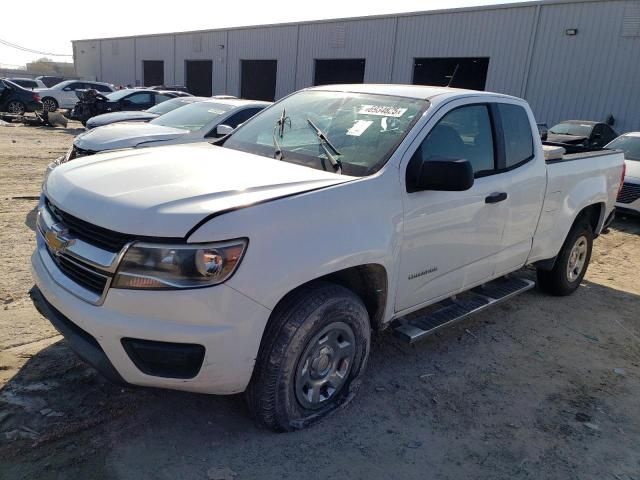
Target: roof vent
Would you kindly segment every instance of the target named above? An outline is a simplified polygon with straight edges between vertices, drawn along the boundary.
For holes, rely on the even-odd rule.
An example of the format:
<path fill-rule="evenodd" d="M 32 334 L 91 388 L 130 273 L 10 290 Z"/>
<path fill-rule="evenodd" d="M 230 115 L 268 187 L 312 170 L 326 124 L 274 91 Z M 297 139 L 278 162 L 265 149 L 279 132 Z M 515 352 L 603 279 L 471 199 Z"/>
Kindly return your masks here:
<path fill-rule="evenodd" d="M 333 29 L 332 35 L 330 39 L 330 48 L 344 48 L 345 46 L 346 29 L 345 25 L 336 25 Z"/>
<path fill-rule="evenodd" d="M 628 2 L 625 8 L 623 24 L 622 36 L 627 37 L 636 37 L 640 36 L 640 3 L 636 2 Z"/>

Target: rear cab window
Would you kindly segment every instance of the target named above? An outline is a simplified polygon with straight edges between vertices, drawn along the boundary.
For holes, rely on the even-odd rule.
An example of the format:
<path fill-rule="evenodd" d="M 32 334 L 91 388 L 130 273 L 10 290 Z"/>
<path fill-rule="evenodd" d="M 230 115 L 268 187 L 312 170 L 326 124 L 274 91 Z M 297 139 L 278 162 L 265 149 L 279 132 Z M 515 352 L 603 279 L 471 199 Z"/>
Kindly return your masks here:
<path fill-rule="evenodd" d="M 497 109 L 500 115 L 504 140 L 505 158 L 505 164 L 503 168 L 510 169 L 515 168 L 533 159 L 535 155 L 532 130 L 530 121 L 526 110 L 521 106 L 513 104 L 497 103 Z"/>

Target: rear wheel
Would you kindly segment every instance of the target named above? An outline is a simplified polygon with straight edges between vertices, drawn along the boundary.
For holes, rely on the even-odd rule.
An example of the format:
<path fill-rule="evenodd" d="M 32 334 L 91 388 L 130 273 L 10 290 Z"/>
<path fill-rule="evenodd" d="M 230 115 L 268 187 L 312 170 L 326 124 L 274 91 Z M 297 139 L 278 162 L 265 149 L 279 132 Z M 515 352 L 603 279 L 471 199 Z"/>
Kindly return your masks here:
<path fill-rule="evenodd" d="M 46 97 L 42 100 L 43 106 L 43 110 L 47 112 L 52 112 L 57 110 L 59 106 L 57 101 L 54 98 L 50 97 Z"/>
<path fill-rule="evenodd" d="M 26 112 L 26 108 L 24 103 L 21 102 L 16 100 L 15 100 L 8 102 L 8 103 L 6 107 L 7 108 L 7 112 L 13 114 L 18 115 L 22 115 Z"/>
<path fill-rule="evenodd" d="M 572 228 L 557 258 L 552 270 L 548 271 L 538 269 L 537 274 L 538 285 L 544 291 L 553 295 L 563 296 L 571 294 L 578 288 L 586 273 L 592 252 L 593 238 L 593 233 L 590 225 L 584 221 L 579 221 Z"/>
<path fill-rule="evenodd" d="M 247 392 L 248 405 L 255 418 L 261 423 L 274 430 L 287 431 L 305 428 L 351 400 L 360 383 L 360 377 L 365 368 L 370 346 L 370 326 L 367 311 L 359 297 L 349 290 L 341 286 L 323 282 L 303 288 L 294 294 L 276 309 L 265 334 L 257 360 L 253 377 Z"/>

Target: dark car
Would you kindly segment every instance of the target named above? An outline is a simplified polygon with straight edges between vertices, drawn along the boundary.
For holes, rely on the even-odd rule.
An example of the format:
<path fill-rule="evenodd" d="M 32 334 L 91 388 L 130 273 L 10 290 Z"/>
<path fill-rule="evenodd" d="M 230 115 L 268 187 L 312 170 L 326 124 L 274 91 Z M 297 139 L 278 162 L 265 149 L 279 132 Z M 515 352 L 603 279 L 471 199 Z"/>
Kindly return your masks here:
<path fill-rule="evenodd" d="M 65 80 L 65 78 L 64 77 L 54 76 L 42 75 L 44 76 L 40 76 L 36 77 L 36 80 L 39 80 L 43 82 L 47 88 L 50 88 Z"/>
<path fill-rule="evenodd" d="M 91 90 L 82 90 L 77 92 L 79 100 L 71 112 L 71 118 L 81 121 L 85 126 L 89 119 L 95 116 L 111 112 L 132 111 L 138 111 L 147 110 L 154 106 L 163 102 L 184 95 L 180 92 L 166 91 L 159 91 L 148 89 L 123 89 L 104 95 L 94 92 Z"/>
<path fill-rule="evenodd" d="M 18 115 L 22 115 L 26 112 L 32 112 L 42 109 L 42 104 L 38 93 L 24 88 L 6 79 L 0 79 L 0 112 L 5 112 Z"/>
<path fill-rule="evenodd" d="M 125 122 L 147 122 L 159 116 L 181 107 L 190 103 L 199 102 L 207 99 L 207 97 L 184 96 L 171 99 L 156 105 L 147 110 L 137 111 L 120 111 L 107 113 L 95 116 L 89 119 L 86 123 L 86 128 L 90 129 L 114 123 Z"/>
<path fill-rule="evenodd" d="M 566 120 L 548 129 L 547 142 L 571 145 L 592 148 L 602 148 L 619 135 L 606 123 L 592 121 L 572 120 Z"/>

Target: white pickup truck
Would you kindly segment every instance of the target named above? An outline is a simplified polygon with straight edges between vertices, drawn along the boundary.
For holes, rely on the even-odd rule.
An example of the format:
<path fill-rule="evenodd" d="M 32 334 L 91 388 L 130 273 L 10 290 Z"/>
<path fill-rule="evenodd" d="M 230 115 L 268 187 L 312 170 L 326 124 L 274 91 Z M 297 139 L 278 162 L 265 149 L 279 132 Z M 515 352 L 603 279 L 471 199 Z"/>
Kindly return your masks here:
<path fill-rule="evenodd" d="M 512 274 L 527 264 L 537 267 L 539 288 L 555 295 L 566 295 L 578 288 L 589 263 L 593 241 L 612 216 L 623 168 L 623 155 L 613 150 L 545 158 L 533 114 L 525 101 L 500 94 L 431 87 L 392 85 L 349 85 L 310 88 L 285 97 L 212 146 L 207 143 L 110 152 L 80 159 L 53 170 L 46 179 L 38 213 L 37 248 L 33 255 L 34 302 L 81 356 L 112 380 L 132 384 L 218 394 L 246 392 L 250 409 L 260 422 L 276 430 L 302 429 L 350 400 L 361 382 L 369 354 L 371 332 L 389 327 L 410 343 L 464 317 L 532 287 L 534 282 Z"/>

